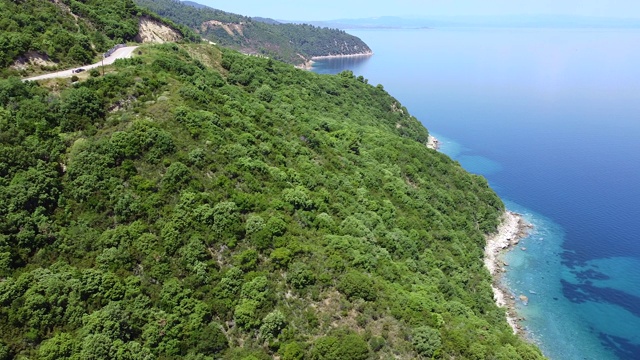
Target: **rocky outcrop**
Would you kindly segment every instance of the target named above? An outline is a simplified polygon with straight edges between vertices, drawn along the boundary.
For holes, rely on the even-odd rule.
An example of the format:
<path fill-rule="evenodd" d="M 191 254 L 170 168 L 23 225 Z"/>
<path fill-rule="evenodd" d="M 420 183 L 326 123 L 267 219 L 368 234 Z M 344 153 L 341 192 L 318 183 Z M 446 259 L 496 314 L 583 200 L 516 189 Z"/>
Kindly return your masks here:
<path fill-rule="evenodd" d="M 139 32 L 135 39 L 137 42 L 144 43 L 156 43 L 175 42 L 182 39 L 180 32 L 154 19 L 147 17 L 141 17 L 139 24 Z"/>
<path fill-rule="evenodd" d="M 218 21 L 214 20 L 210 20 L 205 22 L 201 24 L 200 31 L 205 32 L 210 29 L 214 29 L 218 27 L 223 29 L 229 35 L 233 37 L 237 35 L 244 36 L 243 31 L 244 23 L 225 23 Z"/>
<path fill-rule="evenodd" d="M 30 67 L 44 67 L 42 66 L 51 67 L 56 66 L 56 63 L 52 62 L 46 54 L 42 54 L 34 51 L 27 51 L 24 55 L 19 57 L 14 63 L 11 67 L 17 70 L 24 70 Z"/>

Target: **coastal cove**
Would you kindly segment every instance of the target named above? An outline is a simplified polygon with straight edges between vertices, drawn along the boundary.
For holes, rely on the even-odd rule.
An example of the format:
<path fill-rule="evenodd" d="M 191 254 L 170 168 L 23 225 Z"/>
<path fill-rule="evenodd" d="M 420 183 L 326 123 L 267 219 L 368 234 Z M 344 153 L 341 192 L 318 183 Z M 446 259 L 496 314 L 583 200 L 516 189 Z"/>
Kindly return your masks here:
<path fill-rule="evenodd" d="M 395 97 L 439 139 L 440 151 L 460 162 L 468 171 L 485 176 L 510 210 L 517 213 L 534 226 L 529 235 L 502 258 L 508 265 L 501 281 L 513 297 L 526 334 L 551 359 L 636 359 L 640 350 L 640 300 L 637 285 L 640 280 L 640 247 L 638 243 L 640 207 L 640 145 L 636 142 L 640 134 L 640 70 L 636 65 L 640 60 L 640 30 L 581 29 L 437 29 L 433 30 L 361 30 L 349 32 L 367 42 L 375 53 L 373 57 L 318 60 L 312 70 L 319 73 L 336 73 L 347 69 L 368 79 L 371 84 L 380 84 Z M 519 295 L 527 296 L 526 306 Z"/>

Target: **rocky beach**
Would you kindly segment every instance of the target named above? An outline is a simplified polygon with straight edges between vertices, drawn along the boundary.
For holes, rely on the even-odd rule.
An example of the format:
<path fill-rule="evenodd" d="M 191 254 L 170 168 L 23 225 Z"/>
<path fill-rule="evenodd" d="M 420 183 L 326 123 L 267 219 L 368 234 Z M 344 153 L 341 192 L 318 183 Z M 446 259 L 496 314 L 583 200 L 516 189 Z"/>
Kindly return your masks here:
<path fill-rule="evenodd" d="M 533 225 L 527 223 L 520 214 L 510 211 L 506 211 L 503 215 L 502 221 L 498 228 L 497 232 L 487 237 L 486 241 L 484 262 L 486 266 L 493 278 L 493 282 L 492 287 L 496 304 L 500 307 L 505 307 L 507 320 L 515 333 L 524 333 L 518 322 L 518 316 L 515 310 L 515 298 L 502 284 L 502 274 L 505 272 L 508 265 L 503 259 L 503 254 L 511 250 L 518 245 L 520 240 L 527 236 Z M 519 300 L 526 304 L 529 299 L 524 295 L 520 295 Z"/>

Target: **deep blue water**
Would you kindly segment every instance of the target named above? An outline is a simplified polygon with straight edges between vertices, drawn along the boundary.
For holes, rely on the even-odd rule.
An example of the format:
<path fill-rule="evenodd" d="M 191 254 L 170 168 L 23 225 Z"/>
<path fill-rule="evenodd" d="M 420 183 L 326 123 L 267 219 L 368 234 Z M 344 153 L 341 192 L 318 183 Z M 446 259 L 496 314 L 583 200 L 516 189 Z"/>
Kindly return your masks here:
<path fill-rule="evenodd" d="M 510 266 L 504 281 L 516 296 L 523 293 L 530 298 L 529 306 L 519 305 L 531 338 L 539 344 L 545 354 L 553 359 L 640 359 L 640 30 L 540 29 L 444 29 L 440 30 L 363 30 L 350 32 L 368 43 L 375 53 L 373 57 L 324 60 L 316 63 L 313 70 L 319 73 L 334 73 L 347 69 L 368 79 L 372 85 L 380 83 L 435 135 L 443 140 L 442 151 L 458 161 L 468 170 L 485 176 L 510 209 L 523 213 L 536 227 L 532 235 L 522 242 L 527 251 L 515 250 L 506 256 Z"/>

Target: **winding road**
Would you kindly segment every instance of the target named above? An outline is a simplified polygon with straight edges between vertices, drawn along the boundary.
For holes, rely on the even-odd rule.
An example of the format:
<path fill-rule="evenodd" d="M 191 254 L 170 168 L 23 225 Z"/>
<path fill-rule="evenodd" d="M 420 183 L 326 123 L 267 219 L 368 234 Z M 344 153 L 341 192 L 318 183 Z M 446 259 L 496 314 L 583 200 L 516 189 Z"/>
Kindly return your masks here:
<path fill-rule="evenodd" d="M 132 57 L 134 50 L 139 46 L 130 46 L 128 47 L 123 47 L 116 50 L 108 57 L 104 58 L 104 60 L 94 64 L 82 66 L 77 68 L 65 70 L 47 74 L 40 75 L 28 78 L 23 79 L 23 81 L 32 81 L 55 78 L 61 78 L 70 77 L 74 75 L 73 70 L 80 68 L 87 70 L 99 67 L 103 65 L 110 65 L 118 59 L 128 58 Z"/>

